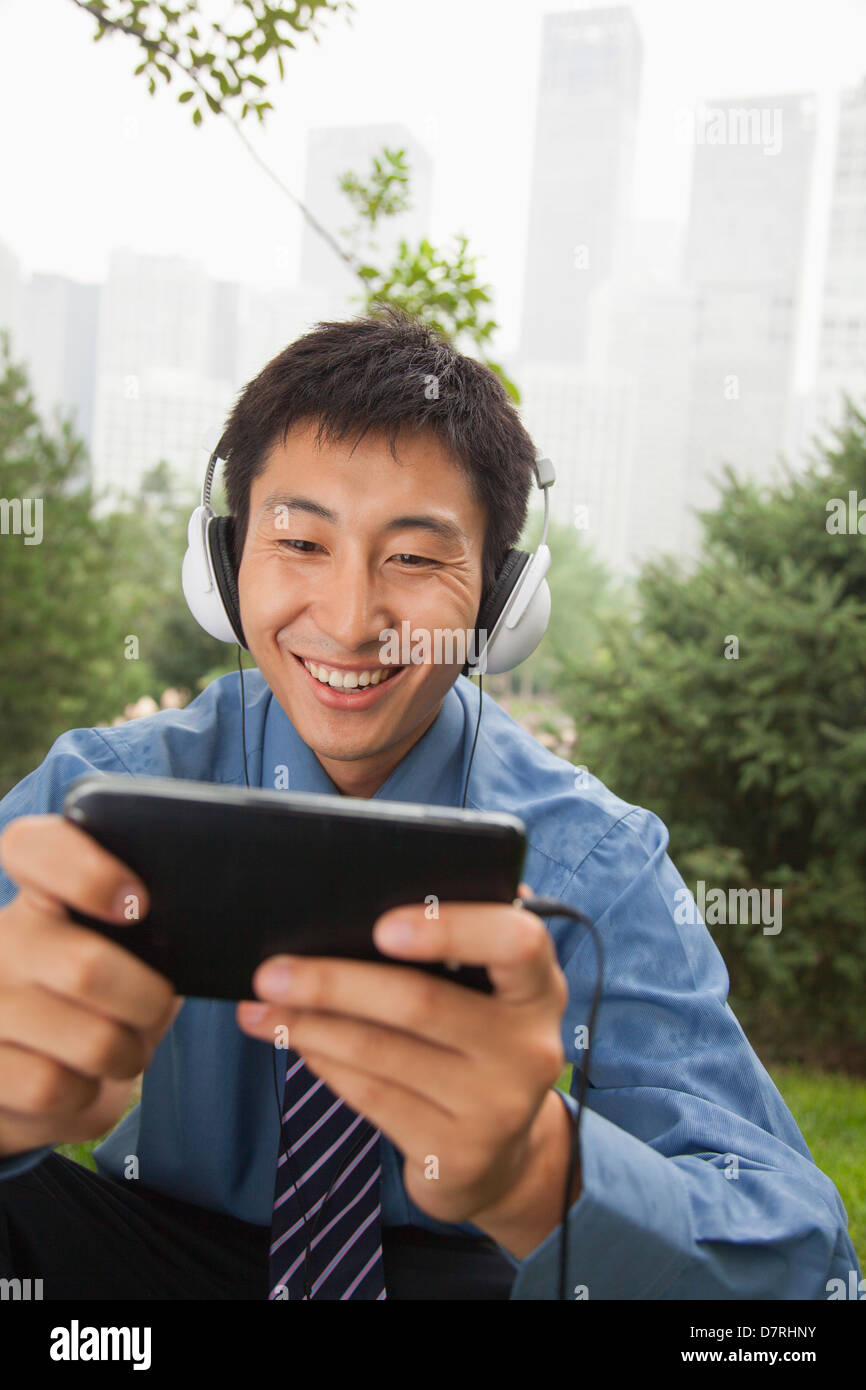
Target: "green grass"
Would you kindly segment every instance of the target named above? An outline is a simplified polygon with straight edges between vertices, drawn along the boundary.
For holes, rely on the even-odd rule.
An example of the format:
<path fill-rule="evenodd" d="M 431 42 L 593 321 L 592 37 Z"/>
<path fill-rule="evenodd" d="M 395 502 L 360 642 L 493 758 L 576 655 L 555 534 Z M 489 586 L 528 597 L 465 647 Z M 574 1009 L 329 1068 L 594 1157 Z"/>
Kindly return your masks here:
<path fill-rule="evenodd" d="M 56 1152 L 88 1168 L 93 1171 L 97 1171 L 95 1162 L 92 1156 L 92 1150 L 101 1140 L 96 1140 L 85 1143 L 56 1145 Z"/>
<path fill-rule="evenodd" d="M 817 1165 L 835 1184 L 848 1214 L 850 1238 L 863 1268 L 862 1251 L 866 1251 L 866 1080 L 839 1073 L 824 1073 L 793 1065 L 770 1065 L 765 1063 L 773 1081 L 789 1108 Z M 556 1084 L 567 1092 L 570 1083 L 571 1069 L 569 1065 Z"/>
<path fill-rule="evenodd" d="M 823 1073 L 793 1065 L 768 1065 L 767 1069 L 789 1108 L 817 1165 L 835 1184 L 848 1214 L 851 1240 L 863 1266 L 862 1251 L 866 1251 L 866 1080 L 837 1073 Z M 95 1171 L 92 1150 L 98 1141 L 88 1143 L 59 1145 L 56 1151 Z M 556 1084 L 567 1092 L 571 1076 L 569 1065 Z M 139 1090 L 136 1086 L 126 1111 L 138 1102 Z"/>
<path fill-rule="evenodd" d="M 820 1073 L 801 1067 L 780 1065 L 767 1068 L 791 1111 L 818 1167 L 829 1176 L 838 1190 L 849 1217 L 849 1233 L 862 1268 L 866 1242 L 866 1081 L 839 1073 Z"/>

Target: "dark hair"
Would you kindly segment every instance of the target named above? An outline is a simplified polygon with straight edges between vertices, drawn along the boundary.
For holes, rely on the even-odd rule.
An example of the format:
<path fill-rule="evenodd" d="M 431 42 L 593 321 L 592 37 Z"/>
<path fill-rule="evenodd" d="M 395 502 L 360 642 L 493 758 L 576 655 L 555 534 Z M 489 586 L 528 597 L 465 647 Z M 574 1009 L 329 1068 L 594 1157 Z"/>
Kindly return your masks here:
<path fill-rule="evenodd" d="M 427 427 L 434 432 L 466 475 L 486 513 L 487 527 L 483 558 L 482 597 L 488 593 L 506 552 L 517 543 L 525 523 L 536 449 L 498 375 L 492 369 L 458 352 L 437 330 L 391 305 L 349 320 L 322 322 L 286 347 L 242 390 L 230 414 L 221 441 L 227 499 L 234 520 L 234 553 L 239 567 L 248 528 L 251 483 L 263 470 L 271 448 L 302 420 L 318 421 L 317 443 L 342 440 L 357 428 L 360 439 L 367 430 L 388 431 L 391 454 L 396 460 L 395 441 L 402 426 Z"/>

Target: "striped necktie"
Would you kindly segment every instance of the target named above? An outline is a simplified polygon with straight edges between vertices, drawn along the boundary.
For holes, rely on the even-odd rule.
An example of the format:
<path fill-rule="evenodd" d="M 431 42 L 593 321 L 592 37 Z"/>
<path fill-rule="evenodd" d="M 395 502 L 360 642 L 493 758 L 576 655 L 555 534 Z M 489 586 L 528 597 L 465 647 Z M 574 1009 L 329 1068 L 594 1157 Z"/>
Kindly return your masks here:
<path fill-rule="evenodd" d="M 289 1048 L 282 1107 L 282 1123 L 269 1256 L 270 1299 L 385 1300 L 381 1231 L 379 1130 L 353 1110 L 312 1074 L 298 1054 Z"/>

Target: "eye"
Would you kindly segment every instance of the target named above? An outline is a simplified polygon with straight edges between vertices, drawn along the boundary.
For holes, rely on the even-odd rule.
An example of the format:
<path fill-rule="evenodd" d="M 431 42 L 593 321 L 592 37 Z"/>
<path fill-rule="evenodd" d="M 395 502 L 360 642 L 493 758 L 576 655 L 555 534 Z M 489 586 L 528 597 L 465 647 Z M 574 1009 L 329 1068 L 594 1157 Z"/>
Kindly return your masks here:
<path fill-rule="evenodd" d="M 303 540 L 293 540 L 281 539 L 277 541 L 280 546 L 292 549 L 298 546 L 308 546 L 315 548 L 316 543 Z M 297 551 L 294 553 L 306 554 L 311 552 L 304 550 L 302 551 Z"/>
<path fill-rule="evenodd" d="M 406 553 L 402 553 L 393 557 L 412 568 L 416 568 L 424 566 L 431 566 L 437 564 L 435 560 Z"/>

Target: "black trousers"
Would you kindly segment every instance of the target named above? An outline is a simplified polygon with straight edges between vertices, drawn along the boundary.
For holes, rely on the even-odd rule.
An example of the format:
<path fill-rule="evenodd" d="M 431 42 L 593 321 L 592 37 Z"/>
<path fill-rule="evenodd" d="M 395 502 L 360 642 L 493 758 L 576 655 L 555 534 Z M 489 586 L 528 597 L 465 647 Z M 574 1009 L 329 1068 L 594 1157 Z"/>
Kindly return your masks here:
<path fill-rule="evenodd" d="M 0 1278 L 42 1279 L 42 1299 L 141 1300 L 266 1300 L 269 1289 L 268 1251 L 271 1229 L 244 1222 L 90 1170 L 54 1152 L 26 1174 L 0 1181 Z M 384 1279 L 389 1299 L 508 1299 L 514 1272 L 493 1241 L 445 1237 L 413 1227 L 382 1227 Z"/>

